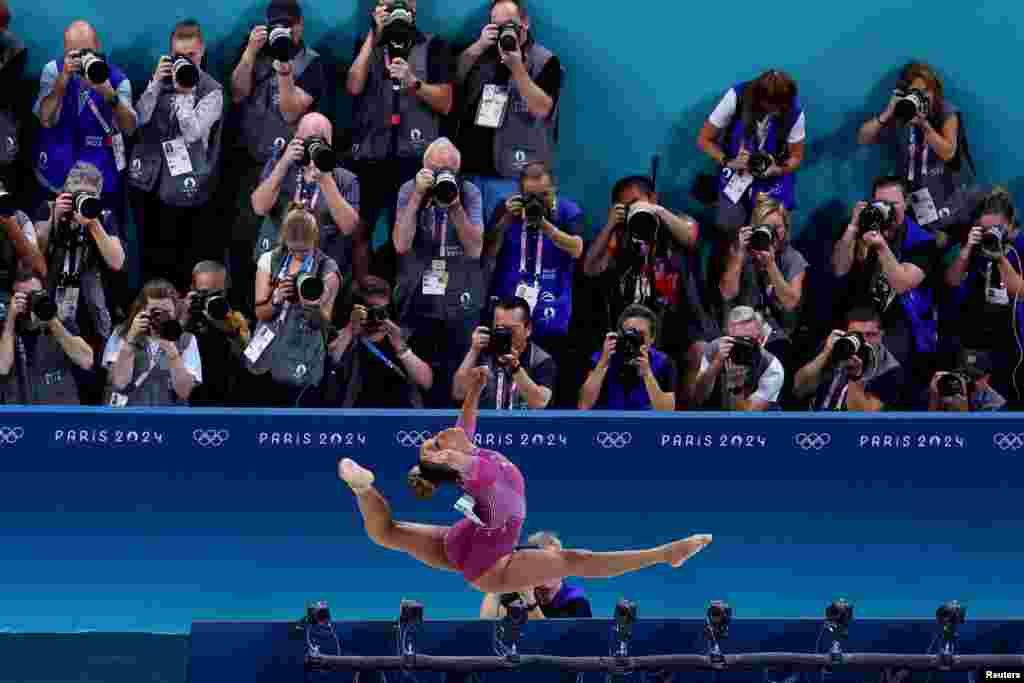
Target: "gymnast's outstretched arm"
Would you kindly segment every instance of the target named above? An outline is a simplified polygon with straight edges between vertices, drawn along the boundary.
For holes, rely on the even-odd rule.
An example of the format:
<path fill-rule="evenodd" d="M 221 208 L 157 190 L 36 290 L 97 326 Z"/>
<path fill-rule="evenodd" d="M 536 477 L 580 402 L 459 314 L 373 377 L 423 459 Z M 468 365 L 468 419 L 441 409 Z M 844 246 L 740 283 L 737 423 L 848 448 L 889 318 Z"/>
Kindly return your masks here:
<path fill-rule="evenodd" d="M 486 365 L 471 369 L 466 395 L 463 401 L 461 414 L 457 422 L 457 426 L 462 428 L 470 439 L 474 438 L 477 420 L 479 413 L 479 402 L 484 388 L 489 378 L 490 372 Z"/>

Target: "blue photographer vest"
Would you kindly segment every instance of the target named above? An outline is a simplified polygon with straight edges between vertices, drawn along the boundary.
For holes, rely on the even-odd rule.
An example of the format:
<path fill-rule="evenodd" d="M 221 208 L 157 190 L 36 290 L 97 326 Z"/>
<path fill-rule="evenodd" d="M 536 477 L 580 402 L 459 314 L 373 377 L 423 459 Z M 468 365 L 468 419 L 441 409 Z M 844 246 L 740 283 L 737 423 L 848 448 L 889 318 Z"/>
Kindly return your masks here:
<path fill-rule="evenodd" d="M 172 177 L 169 173 L 162 147 L 164 142 L 181 136 L 181 131 L 172 108 L 175 93 L 173 85 L 163 84 L 155 109 L 148 123 L 138 130 L 139 139 L 134 146 L 129 164 L 127 181 L 130 186 L 144 192 L 150 192 L 156 189 L 160 200 L 165 205 L 177 207 L 198 207 L 207 203 L 215 190 L 218 177 L 223 116 L 211 128 L 208 144 L 204 147 L 203 141 L 199 140 L 187 146 L 193 172 Z M 194 90 L 195 102 L 199 102 L 211 92 L 222 90 L 222 86 L 205 72 L 200 71 L 200 79 Z"/>
<path fill-rule="evenodd" d="M 19 139 L 21 124 L 12 100 L 0 104 L 0 166 L 8 165 L 16 159 L 20 148 Z M 0 69 L 4 68 L 16 57 L 26 49 L 24 42 L 16 35 L 6 30 L 0 30 Z"/>
<path fill-rule="evenodd" d="M 986 276 L 984 272 L 985 260 L 977 255 L 973 255 L 966 277 L 959 287 L 952 289 L 947 310 L 956 317 L 958 325 L 971 324 L 972 315 L 978 315 L 984 310 L 986 299 Z M 975 345 L 972 349 L 987 350 L 1015 345 L 1013 322 L 1014 305 L 1016 314 L 1017 336 L 1024 341 L 1024 298 L 1015 301 L 1012 297 L 1008 306 L 1011 329 L 993 332 L 999 336 L 991 338 L 988 345 Z M 1020 231 L 1012 243 L 1013 251 L 1008 251 L 1007 258 L 1017 273 L 1024 273 L 1024 231 Z"/>
<path fill-rule="evenodd" d="M 541 161 L 548 165 L 552 164 L 558 134 L 559 106 L 558 101 L 547 119 L 536 118 L 529 110 L 526 101 L 513 80 L 509 78 L 509 102 L 504 124 L 495 131 L 493 152 L 495 167 L 499 175 L 506 178 L 517 178 L 526 164 L 535 161 Z M 495 83 L 500 64 L 496 52 L 488 51 L 474 66 L 466 78 L 464 103 L 467 108 L 476 108 L 486 84 Z M 525 53 L 526 67 L 531 79 L 536 81 L 548 61 L 553 57 L 553 52 L 531 40 Z M 477 112 L 466 110 L 461 118 L 467 120 L 474 118 Z"/>
<path fill-rule="evenodd" d="M 613 355 L 598 402 L 602 409 L 613 410 L 648 410 L 652 407 L 646 387 L 642 379 L 637 374 L 628 385 L 622 380 L 623 364 Z M 652 373 L 656 376 L 660 373 L 668 361 L 668 356 L 655 348 L 649 348 L 649 354 L 650 364 Z M 592 354 L 592 363 L 596 365 L 600 356 L 600 352 Z M 600 402 L 601 397 L 605 399 L 604 404 Z"/>
<path fill-rule="evenodd" d="M 918 287 L 897 296 L 910 325 L 914 340 L 914 347 L 917 352 L 928 353 L 936 351 L 938 344 L 938 322 L 935 313 L 935 300 L 934 293 L 927 279 Z M 925 241 L 934 240 L 933 236 L 907 216 L 906 221 L 907 230 L 901 247 L 904 252 Z"/>
<path fill-rule="evenodd" d="M 276 73 L 273 68 L 271 59 L 265 55 L 261 55 L 254 65 L 252 75 L 252 89 L 249 97 L 239 104 L 239 126 L 241 133 L 241 142 L 254 162 L 265 163 L 276 150 L 282 149 L 293 136 L 297 125 L 286 122 L 280 110 L 280 96 Z M 296 80 L 303 74 L 305 70 L 320 54 L 307 46 L 292 61 L 293 73 Z"/>
<path fill-rule="evenodd" d="M 93 164 L 102 172 L 104 180 L 103 191 L 105 195 L 119 193 L 121 185 L 121 174 L 117 169 L 111 144 L 106 132 L 88 105 L 88 100 L 92 100 L 109 128 L 116 134 L 112 109 L 102 97 L 85 85 L 80 77 L 76 76 L 69 79 L 65 91 L 60 116 L 56 126 L 50 128 L 40 127 L 36 158 L 36 174 L 47 189 L 58 193 L 62 191 L 68 173 L 76 162 L 83 161 Z M 108 62 L 110 70 L 110 84 L 116 91 L 126 77 L 119 68 Z M 63 58 L 55 62 L 58 73 L 63 72 L 64 64 Z"/>
<path fill-rule="evenodd" d="M 25 334 L 17 333 L 15 344 L 15 362 L 9 375 L 0 379 L 0 393 L 4 398 L 4 404 L 33 405 L 76 405 L 80 403 L 77 383 L 73 374 L 71 361 L 55 339 L 46 331 L 39 331 L 31 356 L 24 342 Z M 23 366 L 26 371 L 25 377 L 19 377 L 19 370 Z"/>
<path fill-rule="evenodd" d="M 761 151 L 771 154 L 781 161 L 780 156 L 784 155 L 788 147 L 786 141 L 791 130 L 798 120 L 802 112 L 802 108 L 798 98 L 794 98 L 784 119 L 780 121 L 781 116 L 773 116 L 769 121 L 764 144 L 760 146 L 756 135 L 752 138 L 746 134 L 742 108 L 742 94 L 750 82 L 743 82 L 733 86 L 737 100 L 737 108 L 733 118 L 725 132 L 726 137 L 723 148 L 726 154 L 731 158 L 739 154 L 741 146 L 745 146 L 748 151 Z M 784 204 L 789 210 L 795 206 L 795 178 L 793 173 L 787 173 L 780 177 L 766 178 L 756 178 L 744 196 L 745 200 L 755 198 L 760 194 L 766 194 Z M 731 169 L 723 168 L 719 178 L 720 192 L 726 187 L 733 173 Z"/>
<path fill-rule="evenodd" d="M 534 336 L 541 339 L 547 336 L 567 334 L 572 311 L 572 284 L 575 262 L 570 255 L 558 247 L 540 231 L 533 233 L 525 229 L 522 220 L 517 219 L 506 227 L 502 251 L 497 255 L 492 294 L 502 299 L 513 296 L 519 283 L 540 287 L 540 295 L 533 313 Z M 572 201 L 558 198 L 553 224 L 561 228 L 566 228 L 583 215 L 581 209 Z M 542 240 L 541 269 L 537 273 L 537 240 Z M 525 272 L 521 270 L 523 252 L 522 237 L 526 231 Z"/>
<path fill-rule="evenodd" d="M 385 66 L 385 49 L 379 46 L 374 49 L 370 58 L 368 74 L 363 94 L 356 100 L 354 116 L 355 129 L 352 156 L 356 161 L 380 161 L 391 157 L 392 120 L 394 100 L 391 78 Z M 397 132 L 395 153 L 399 159 L 420 159 L 428 146 L 440 136 L 440 116 L 413 94 L 401 91 L 398 101 L 400 124 Z M 428 54 L 434 35 L 427 34 L 421 36 L 412 48 L 407 61 L 416 77 L 424 83 L 428 82 Z"/>

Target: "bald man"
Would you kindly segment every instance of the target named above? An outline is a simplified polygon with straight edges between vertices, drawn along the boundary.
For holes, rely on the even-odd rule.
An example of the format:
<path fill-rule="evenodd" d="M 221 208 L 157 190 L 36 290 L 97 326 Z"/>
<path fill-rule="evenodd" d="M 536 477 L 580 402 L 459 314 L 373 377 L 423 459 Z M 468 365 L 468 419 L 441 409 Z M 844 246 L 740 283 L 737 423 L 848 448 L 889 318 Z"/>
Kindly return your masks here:
<path fill-rule="evenodd" d="M 427 400 L 427 408 L 452 408 L 452 380 L 468 348 L 472 332 L 480 318 L 486 294 L 486 284 L 480 262 L 483 240 L 482 200 L 480 190 L 472 183 L 457 177 L 461 167 L 461 153 L 448 138 L 438 138 L 425 150 L 422 169 L 399 190 L 397 216 L 392 235 L 395 252 L 398 256 L 399 290 L 407 293 L 401 307 L 399 324 L 413 331 L 410 347 L 432 366 L 435 380 Z M 458 193 L 451 204 L 438 199 L 438 184 L 449 174 L 455 174 Z"/>
<path fill-rule="evenodd" d="M 368 273 L 369 250 L 365 231 L 360 220 L 360 187 L 356 177 L 337 162 L 333 172 L 322 172 L 306 153 L 307 144 L 318 140 L 333 146 L 333 132 L 331 123 L 323 114 L 308 113 L 299 120 L 295 137 L 266 163 L 259 184 L 251 196 L 252 208 L 256 215 L 263 218 L 256 245 L 255 260 L 278 245 L 281 221 L 290 203 L 299 201 L 318 217 L 320 227 L 321 249 L 336 261 L 345 281 L 350 278 L 361 279 Z"/>
<path fill-rule="evenodd" d="M 137 126 L 137 116 L 132 106 L 131 83 L 121 69 L 107 62 L 109 77 L 101 83 L 93 83 L 83 74 L 82 57 L 91 52 L 106 61 L 101 53 L 102 45 L 94 28 L 85 21 L 75 21 L 64 32 L 64 56 L 46 63 L 41 76 L 39 93 L 34 110 L 42 125 L 36 153 L 35 175 L 41 187 L 41 193 L 36 203 L 54 199 L 60 191 L 72 166 L 79 161 L 93 164 L 104 174 L 103 206 L 121 217 L 123 192 L 122 173 L 127 168 L 124 139 L 133 134 Z"/>

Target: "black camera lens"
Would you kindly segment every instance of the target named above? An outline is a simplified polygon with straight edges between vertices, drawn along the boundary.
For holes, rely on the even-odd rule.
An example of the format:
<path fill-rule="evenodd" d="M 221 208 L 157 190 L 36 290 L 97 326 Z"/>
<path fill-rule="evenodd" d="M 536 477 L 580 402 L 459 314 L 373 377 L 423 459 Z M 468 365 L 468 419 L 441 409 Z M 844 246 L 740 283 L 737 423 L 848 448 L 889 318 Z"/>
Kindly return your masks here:
<path fill-rule="evenodd" d="M 920 115 L 927 116 L 930 108 L 930 101 L 926 92 L 919 89 L 911 89 L 904 94 L 897 102 L 894 108 L 894 115 L 901 122 L 905 124 Z"/>
<path fill-rule="evenodd" d="M 882 231 L 890 226 L 894 217 L 894 211 L 892 205 L 886 202 L 878 201 L 871 203 L 862 210 L 858 219 L 858 228 L 861 235 L 874 231 Z"/>
<path fill-rule="evenodd" d="M 644 242 L 652 242 L 656 232 L 661 223 L 652 206 L 645 204 L 633 203 L 628 207 L 627 212 L 626 224 L 628 232 L 633 239 Z"/>
<path fill-rule="evenodd" d="M 88 219 L 93 219 L 98 218 L 101 212 L 101 206 L 99 198 L 94 195 L 83 192 L 77 192 L 73 194 L 73 205 L 75 212 Z"/>
<path fill-rule="evenodd" d="M 495 357 L 499 357 L 510 354 L 512 349 L 512 330 L 502 326 L 497 326 L 491 333 L 489 344 L 489 349 Z"/>
<path fill-rule="evenodd" d="M 745 367 L 749 367 L 753 366 L 759 346 L 754 338 L 746 337 L 732 337 L 733 346 L 729 358 L 733 364 Z"/>
<path fill-rule="evenodd" d="M 370 325 L 379 325 L 390 319 L 388 306 L 374 306 L 367 309 L 367 323 Z"/>
<path fill-rule="evenodd" d="M 90 82 L 97 85 L 104 83 L 109 79 L 110 73 L 109 67 L 102 57 L 95 53 L 90 51 L 85 51 L 81 57 L 81 62 L 82 70 Z"/>
<path fill-rule="evenodd" d="M 856 356 L 860 350 L 862 344 L 862 340 L 857 334 L 846 334 L 836 340 L 833 345 L 832 352 L 832 357 L 835 362 L 844 362 Z"/>
<path fill-rule="evenodd" d="M 949 373 L 939 377 L 936 383 L 939 395 L 944 398 L 950 398 L 967 395 L 967 383 L 966 378 L 957 373 Z"/>
<path fill-rule="evenodd" d="M 749 157 L 747 166 L 750 173 L 757 177 L 762 177 L 766 174 L 768 170 L 773 164 L 773 160 L 772 156 L 763 152 L 754 152 Z"/>
<path fill-rule="evenodd" d="M 987 227 L 983 229 L 981 240 L 979 245 L 984 255 L 994 259 L 1001 258 L 1004 253 L 1004 245 L 1007 229 L 1005 226 L 997 225 Z"/>
<path fill-rule="evenodd" d="M 644 341 L 642 333 L 634 328 L 628 328 L 619 333 L 617 337 L 616 354 L 621 356 L 627 362 L 632 361 L 640 356 Z"/>
<path fill-rule="evenodd" d="M 154 334 L 161 339 L 173 342 L 177 342 L 183 334 L 184 330 L 179 322 L 161 310 L 155 310 L 150 315 L 150 334 Z"/>
<path fill-rule="evenodd" d="M 0 189 L 0 217 L 9 218 L 13 216 L 16 210 L 16 205 L 14 195 Z"/>
<path fill-rule="evenodd" d="M 274 59 L 281 62 L 287 62 L 294 58 L 297 51 L 294 45 L 291 26 L 286 24 L 274 24 L 270 28 L 266 45 L 268 54 Z"/>
<path fill-rule="evenodd" d="M 172 69 L 172 80 L 180 87 L 186 89 L 190 89 L 196 86 L 199 80 L 199 69 L 189 58 L 178 55 L 173 58 Z"/>
<path fill-rule="evenodd" d="M 519 49 L 519 25 L 513 22 L 509 22 L 500 26 L 498 30 L 498 44 L 501 51 L 506 52 L 513 52 Z"/>
<path fill-rule="evenodd" d="M 544 196 L 539 194 L 528 194 L 523 197 L 524 212 L 527 223 L 531 225 L 539 224 L 545 217 L 548 213 L 546 200 Z"/>
<path fill-rule="evenodd" d="M 451 206 L 459 197 L 459 187 L 457 177 L 454 171 L 447 169 L 440 169 L 435 174 L 435 181 L 433 189 L 433 197 L 436 203 L 443 207 Z"/>
<path fill-rule="evenodd" d="M 231 307 L 227 297 L 221 294 L 215 294 L 208 297 L 205 303 L 204 309 L 206 314 L 212 319 L 217 320 L 223 320 L 227 318 L 231 311 Z"/>
<path fill-rule="evenodd" d="M 382 25 L 382 41 L 388 48 L 391 58 L 407 58 L 412 46 L 415 34 L 414 25 L 414 16 L 408 4 L 400 0 L 391 3 Z"/>
<path fill-rule="evenodd" d="M 36 291 L 31 293 L 28 302 L 28 313 L 34 313 L 39 320 L 43 322 L 48 322 L 56 316 L 57 312 L 57 305 L 49 294 L 44 291 Z"/>
<path fill-rule="evenodd" d="M 776 237 L 773 226 L 768 225 L 762 225 L 755 228 L 751 234 L 749 245 L 749 249 L 753 251 L 766 252 L 774 246 Z"/>
<path fill-rule="evenodd" d="M 305 142 L 304 146 L 303 165 L 307 165 L 312 162 L 316 168 L 322 172 L 327 173 L 332 172 L 337 165 L 337 159 L 335 151 L 325 139 L 320 137 L 310 137 Z"/>
<path fill-rule="evenodd" d="M 305 273 L 299 275 L 296 279 L 296 289 L 301 299 L 308 301 L 318 301 L 324 293 L 324 285 L 322 280 L 314 274 Z"/>

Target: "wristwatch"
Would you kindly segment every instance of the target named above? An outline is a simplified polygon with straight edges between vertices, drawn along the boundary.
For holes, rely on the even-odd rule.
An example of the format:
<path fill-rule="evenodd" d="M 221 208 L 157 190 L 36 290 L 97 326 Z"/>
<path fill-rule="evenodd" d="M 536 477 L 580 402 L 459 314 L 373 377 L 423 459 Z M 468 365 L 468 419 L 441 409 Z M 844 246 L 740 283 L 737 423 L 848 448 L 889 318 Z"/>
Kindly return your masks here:
<path fill-rule="evenodd" d="M 418 92 L 422 88 L 423 82 L 417 78 L 410 87 L 411 92 L 414 93 Z"/>

